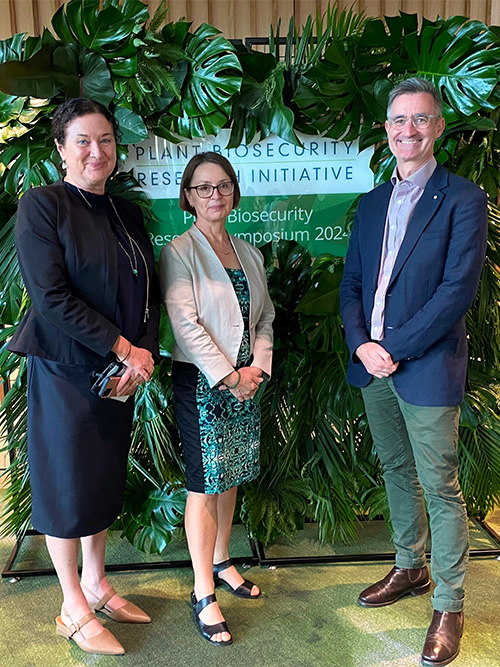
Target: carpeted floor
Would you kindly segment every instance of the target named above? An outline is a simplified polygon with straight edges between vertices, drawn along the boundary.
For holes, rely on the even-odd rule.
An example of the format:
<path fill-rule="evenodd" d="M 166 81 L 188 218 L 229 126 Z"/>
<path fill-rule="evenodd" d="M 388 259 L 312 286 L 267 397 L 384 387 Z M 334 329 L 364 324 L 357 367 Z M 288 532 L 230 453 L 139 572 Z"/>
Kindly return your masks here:
<path fill-rule="evenodd" d="M 54 617 L 58 614 L 61 598 L 55 576 L 26 577 L 14 584 L 5 579 L 0 582 L 0 666 L 5 667 L 280 667 L 407 667 L 418 665 L 418 660 L 432 612 L 429 595 L 406 599 L 384 609 L 363 609 L 354 602 L 361 589 L 385 575 L 390 563 L 280 567 L 276 569 L 250 568 L 244 575 L 259 584 L 266 595 L 255 601 L 238 600 L 223 590 L 217 594 L 235 641 L 231 647 L 212 647 L 198 635 L 188 601 L 193 576 L 188 568 L 110 574 L 110 579 L 118 591 L 151 613 L 153 624 L 146 626 L 119 625 L 103 616 L 103 624 L 112 630 L 128 651 L 126 655 L 117 657 L 89 655 L 82 652 L 74 645 L 55 635 Z M 468 567 L 466 625 L 460 654 L 453 667 L 500 667 L 500 562 L 490 557 L 471 560 Z M 314 542 L 314 527 L 290 544 L 284 540 L 268 550 L 268 556 L 325 552 Z M 48 561 L 42 538 L 27 538 L 15 566 L 48 566 Z M 108 562 L 128 562 L 138 554 L 125 543 L 113 537 L 108 554 Z M 386 551 L 387 534 L 378 537 L 369 531 L 357 547 Z M 250 552 L 243 536 L 236 529 L 233 553 L 243 555 Z M 0 540 L 0 566 L 6 562 L 12 543 L 7 540 Z M 477 546 L 489 545 L 489 538 L 474 527 L 471 534 Z M 185 558 L 185 544 L 172 546 L 167 558 Z"/>

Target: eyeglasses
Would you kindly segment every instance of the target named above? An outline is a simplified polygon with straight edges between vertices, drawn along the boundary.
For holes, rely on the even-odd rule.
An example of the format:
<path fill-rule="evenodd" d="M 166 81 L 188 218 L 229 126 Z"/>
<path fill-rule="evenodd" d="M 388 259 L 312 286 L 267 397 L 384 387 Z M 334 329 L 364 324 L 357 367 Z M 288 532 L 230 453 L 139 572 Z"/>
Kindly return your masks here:
<path fill-rule="evenodd" d="M 210 184 L 201 184 L 197 186 L 193 186 L 185 188 L 187 190 L 191 190 L 195 189 L 197 193 L 200 198 L 211 198 L 216 188 L 221 196 L 230 196 L 234 191 L 234 183 L 231 181 L 226 181 L 218 184 L 219 185 L 214 186 Z"/>
<path fill-rule="evenodd" d="M 404 128 L 410 120 L 414 128 L 419 129 L 426 129 L 430 126 L 431 119 L 441 117 L 438 115 L 432 115 L 421 113 L 422 114 L 417 114 L 410 117 L 404 116 L 399 116 L 388 118 L 388 122 L 390 126 L 399 129 Z"/>

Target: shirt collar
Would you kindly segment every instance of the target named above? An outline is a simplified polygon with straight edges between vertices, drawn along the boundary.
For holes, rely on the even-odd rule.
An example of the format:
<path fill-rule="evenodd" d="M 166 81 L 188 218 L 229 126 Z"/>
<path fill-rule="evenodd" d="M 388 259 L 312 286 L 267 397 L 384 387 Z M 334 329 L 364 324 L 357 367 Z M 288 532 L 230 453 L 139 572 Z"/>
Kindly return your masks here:
<path fill-rule="evenodd" d="M 404 182 L 408 182 L 412 185 L 414 185 L 424 190 L 437 165 L 437 162 L 434 156 L 430 156 L 432 157 L 420 168 L 406 179 L 400 179 L 397 170 L 396 166 L 391 177 L 391 182 L 394 186 L 399 185 Z"/>

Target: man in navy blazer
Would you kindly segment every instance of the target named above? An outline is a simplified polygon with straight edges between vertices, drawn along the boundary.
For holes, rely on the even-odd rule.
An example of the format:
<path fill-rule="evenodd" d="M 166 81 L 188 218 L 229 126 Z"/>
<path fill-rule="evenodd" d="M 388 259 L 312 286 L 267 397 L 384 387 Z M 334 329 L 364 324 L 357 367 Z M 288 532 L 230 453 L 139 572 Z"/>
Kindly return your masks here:
<path fill-rule="evenodd" d="M 398 163 L 391 179 L 364 196 L 359 203 L 350 241 L 341 288 L 341 310 L 350 357 L 347 380 L 361 388 L 374 445 L 382 464 L 394 534 L 396 563 L 387 576 L 361 593 L 357 601 L 366 608 L 390 605 L 406 595 L 422 595 L 431 589 L 425 554 L 428 525 L 424 497 L 428 508 L 432 543 L 431 572 L 436 586 L 432 599 L 434 612 L 421 657 L 422 666 L 446 665 L 458 655 L 463 626 L 464 579 L 468 550 L 468 520 L 458 480 L 457 442 L 460 404 L 464 394 L 467 366 L 465 316 L 477 289 L 486 247 L 487 223 L 486 196 L 478 186 L 445 170 L 433 157 L 434 142 L 443 132 L 442 101 L 436 88 L 426 80 L 413 78 L 401 82 L 390 92 L 386 128 L 390 148 Z"/>

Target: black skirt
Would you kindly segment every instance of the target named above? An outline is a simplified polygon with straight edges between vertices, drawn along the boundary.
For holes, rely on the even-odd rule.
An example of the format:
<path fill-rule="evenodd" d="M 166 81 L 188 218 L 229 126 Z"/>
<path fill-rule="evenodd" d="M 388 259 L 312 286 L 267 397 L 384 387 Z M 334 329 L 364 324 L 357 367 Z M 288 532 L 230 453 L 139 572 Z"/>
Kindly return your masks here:
<path fill-rule="evenodd" d="M 103 370 L 87 366 L 62 364 L 37 357 L 28 357 L 28 451 L 32 498 L 32 526 L 43 534 L 63 538 L 76 538 L 98 533 L 111 525 L 120 511 L 125 484 L 134 406 L 133 396 L 124 402 L 111 399 L 100 399 L 89 391 L 89 375 L 92 370 Z"/>

